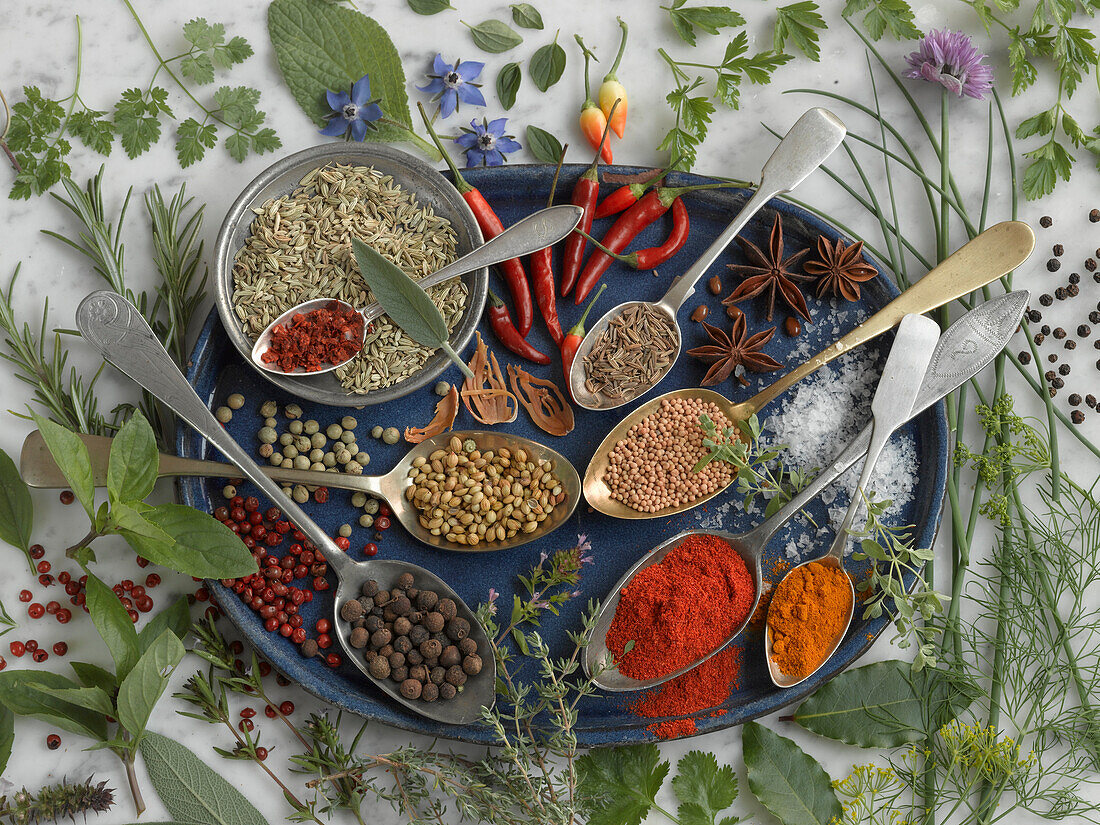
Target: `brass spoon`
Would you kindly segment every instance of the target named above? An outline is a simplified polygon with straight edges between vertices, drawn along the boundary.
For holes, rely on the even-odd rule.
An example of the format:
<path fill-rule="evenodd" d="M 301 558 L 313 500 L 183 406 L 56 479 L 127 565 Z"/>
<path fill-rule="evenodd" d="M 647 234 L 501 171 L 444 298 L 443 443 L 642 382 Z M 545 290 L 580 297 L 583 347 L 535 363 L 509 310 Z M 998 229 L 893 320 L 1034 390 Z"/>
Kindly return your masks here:
<path fill-rule="evenodd" d="M 610 497 L 610 491 L 602 480 L 611 447 L 636 423 L 655 410 L 662 399 L 688 395 L 714 401 L 732 423 L 743 421 L 759 411 L 791 386 L 847 351 L 895 327 L 906 314 L 922 314 L 972 292 L 1014 269 L 1026 260 L 1034 248 L 1034 233 L 1025 222 L 1007 221 L 995 225 L 975 237 L 896 298 L 834 344 L 783 376 L 748 400 L 734 403 L 717 393 L 697 389 L 677 390 L 646 402 L 628 415 L 607 435 L 596 451 L 585 473 L 583 484 L 584 496 L 594 508 L 608 515 L 628 519 L 660 518 L 686 511 L 705 501 L 708 497 L 651 513 L 639 512 Z"/>

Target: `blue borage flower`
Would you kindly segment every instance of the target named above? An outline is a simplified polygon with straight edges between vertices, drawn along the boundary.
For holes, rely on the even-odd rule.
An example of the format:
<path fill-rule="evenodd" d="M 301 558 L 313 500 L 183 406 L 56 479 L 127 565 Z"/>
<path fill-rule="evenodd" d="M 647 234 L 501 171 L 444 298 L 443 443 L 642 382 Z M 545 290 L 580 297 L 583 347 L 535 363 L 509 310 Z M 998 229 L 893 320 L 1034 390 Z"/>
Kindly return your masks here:
<path fill-rule="evenodd" d="M 937 83 L 958 96 L 966 96 L 982 100 L 992 89 L 993 74 L 991 67 L 982 63 L 987 57 L 976 49 L 971 38 L 963 32 L 953 32 L 945 29 L 940 31 L 933 30 L 919 42 L 918 49 L 906 58 L 911 69 L 905 73 L 907 77 Z"/>
<path fill-rule="evenodd" d="M 517 151 L 523 147 L 511 136 L 504 133 L 507 118 L 499 118 L 490 122 L 484 119 L 480 125 L 475 119 L 470 121 L 470 129 L 462 128 L 463 134 L 452 139 L 466 151 L 466 168 L 481 166 L 500 166 L 506 161 L 505 154 Z"/>
<path fill-rule="evenodd" d="M 441 117 L 446 118 L 459 109 L 459 103 L 465 103 L 485 107 L 486 102 L 479 84 L 473 82 L 480 76 L 485 63 L 474 61 L 456 61 L 452 66 L 443 59 L 441 54 L 436 54 L 433 63 L 433 73 L 427 74 L 431 80 L 427 85 L 418 87 L 418 90 L 432 94 L 439 103 Z"/>
<path fill-rule="evenodd" d="M 373 129 L 378 127 L 372 122 L 381 119 L 383 113 L 376 99 L 372 101 L 369 76 L 365 75 L 352 85 L 350 93 L 326 91 L 326 99 L 331 111 L 326 117 L 330 122 L 319 132 L 327 136 L 346 136 L 350 133 L 350 138 L 361 143 L 365 138 L 368 128 Z"/>

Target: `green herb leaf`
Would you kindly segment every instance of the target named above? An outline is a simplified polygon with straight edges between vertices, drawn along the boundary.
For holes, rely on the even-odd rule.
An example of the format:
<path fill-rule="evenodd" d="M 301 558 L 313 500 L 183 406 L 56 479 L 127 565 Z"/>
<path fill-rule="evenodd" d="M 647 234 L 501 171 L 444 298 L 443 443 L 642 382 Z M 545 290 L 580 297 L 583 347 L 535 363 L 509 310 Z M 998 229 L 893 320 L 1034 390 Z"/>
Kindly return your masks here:
<path fill-rule="evenodd" d="M 542 162 L 557 164 L 561 156 L 563 149 L 561 142 L 552 134 L 536 126 L 529 125 L 526 130 L 527 148 L 536 159 Z"/>
<path fill-rule="evenodd" d="M 16 715 L 33 717 L 65 730 L 102 741 L 107 739 L 107 725 L 103 715 L 48 695 L 41 688 L 77 688 L 76 684 L 62 676 L 45 671 L 36 672 L 22 670 L 0 672 L 0 702 Z"/>
<path fill-rule="evenodd" d="M 422 15 L 433 15 L 448 9 L 455 8 L 446 0 L 407 0 L 410 9 L 415 13 Z"/>
<path fill-rule="evenodd" d="M 523 38 L 508 25 L 498 20 L 490 19 L 473 26 L 462 21 L 469 28 L 475 44 L 484 51 L 491 53 L 501 53 L 509 50 L 523 43 Z"/>
<path fill-rule="evenodd" d="M 117 681 L 112 673 L 101 667 L 90 663 L 74 661 L 69 664 L 82 685 L 86 687 L 97 687 L 109 695 L 113 695 L 117 689 Z"/>
<path fill-rule="evenodd" d="M 464 375 L 471 376 L 470 369 L 450 346 L 448 329 L 442 314 L 425 291 L 398 267 L 375 250 L 357 238 L 353 237 L 352 244 L 358 266 L 373 295 L 393 322 L 412 338 L 424 346 L 442 349 L 462 371 Z"/>
<path fill-rule="evenodd" d="M 826 24 L 818 9 L 817 3 L 812 0 L 804 0 L 778 9 L 774 30 L 773 51 L 782 52 L 788 38 L 805 55 L 815 62 L 819 60 L 820 54 L 817 29 L 826 29 Z"/>
<path fill-rule="evenodd" d="M 374 20 L 356 11 L 311 0 L 273 0 L 268 11 L 268 30 L 280 70 L 298 104 L 318 127 L 325 124 L 324 116 L 330 111 L 325 102 L 325 91 L 346 91 L 354 81 L 365 75 L 370 77 L 372 95 L 378 98 L 386 118 L 399 124 L 377 123 L 378 128 L 367 132 L 366 140 L 387 142 L 413 139 L 404 72 L 399 54 L 385 29 Z"/>
<path fill-rule="evenodd" d="M 70 687 L 58 688 L 39 685 L 38 689 L 45 694 L 85 709 L 108 716 L 115 716 L 115 708 L 109 695 L 99 687 Z"/>
<path fill-rule="evenodd" d="M 844 17 L 850 17 L 867 9 L 862 21 L 864 27 L 873 40 L 879 40 L 887 31 L 897 40 L 919 39 L 923 34 L 914 24 L 914 13 L 906 0 L 847 0 L 842 13 Z"/>
<path fill-rule="evenodd" d="M 554 41 L 539 48 L 532 57 L 529 66 L 530 75 L 535 85 L 540 91 L 545 92 L 560 80 L 565 68 L 567 59 L 565 50 L 559 45 L 556 36 Z"/>
<path fill-rule="evenodd" d="M 157 733 L 147 732 L 141 742 L 140 750 L 145 762 L 150 780 L 169 814 L 177 820 L 202 825 L 267 825 L 266 820 L 237 788 L 222 777 L 182 744 Z"/>
<path fill-rule="evenodd" d="M 5 771 L 11 754 L 14 741 L 14 714 L 8 707 L 4 706 L 0 708 L 0 775 Z"/>
<path fill-rule="evenodd" d="M 75 433 L 52 421 L 32 412 L 33 417 L 55 462 L 64 475 L 77 498 L 81 503 L 90 519 L 94 519 L 94 483 L 88 449 Z"/>
<path fill-rule="evenodd" d="M 113 115 L 113 127 L 119 134 L 122 146 L 128 157 L 134 158 L 148 150 L 152 144 L 158 142 L 161 132 L 160 114 L 165 113 L 171 115 L 170 110 L 163 112 L 168 106 L 158 103 L 159 98 L 150 97 L 147 101 L 142 89 L 132 88 L 123 92 L 119 102 L 115 104 Z M 149 93 L 163 93 L 163 100 L 167 100 L 167 91 L 159 87 L 154 87 Z"/>
<path fill-rule="evenodd" d="M 217 142 L 217 128 L 213 123 L 201 124 L 193 118 L 188 118 L 179 124 L 177 131 L 176 151 L 178 160 L 182 168 L 186 168 L 204 157 L 206 150 L 215 146 Z"/>
<path fill-rule="evenodd" d="M 110 508 L 108 520 L 108 527 L 122 535 L 139 553 L 145 542 L 165 546 L 172 546 L 174 542 L 172 536 L 146 519 L 144 515 L 132 506 L 118 501 Z M 130 542 L 134 538 L 138 543 Z M 141 510 L 147 512 L 146 508 Z"/>
<path fill-rule="evenodd" d="M 130 502 L 144 500 L 152 491 L 156 481 L 159 465 L 159 457 L 153 430 L 140 410 L 135 410 L 130 418 L 112 440 L 107 475 L 107 488 L 114 501 Z"/>
<path fill-rule="evenodd" d="M 513 62 L 505 65 L 497 76 L 496 85 L 498 98 L 504 110 L 509 110 L 515 103 L 518 91 L 521 85 L 522 73 L 518 63 Z"/>
<path fill-rule="evenodd" d="M 139 650 L 143 653 L 148 650 L 150 646 L 164 631 L 169 630 L 182 642 L 190 632 L 191 624 L 190 610 L 186 596 L 182 596 L 171 605 L 155 614 L 147 623 L 138 634 L 138 642 Z"/>
<path fill-rule="evenodd" d="M 185 650 L 180 640 L 171 629 L 166 629 L 152 642 L 120 685 L 117 700 L 118 720 L 133 736 L 140 737 L 158 700 L 167 686 L 170 676 L 183 657 Z"/>
<path fill-rule="evenodd" d="M 759 801 L 785 825 L 828 825 L 842 816 L 843 810 L 835 794 L 828 776 L 817 761 L 802 751 L 792 740 L 779 736 L 756 722 L 749 722 L 743 728 L 742 738 L 744 759 L 750 789 Z"/>
<path fill-rule="evenodd" d="M 257 572 L 256 562 L 237 536 L 211 516 L 184 505 L 162 504 L 146 509 L 142 514 L 145 520 L 172 538 L 172 543 L 155 540 L 138 533 L 124 533 L 124 537 L 137 553 L 153 562 L 198 578 L 235 578 Z"/>
<path fill-rule="evenodd" d="M 696 45 L 695 27 L 710 35 L 717 35 L 720 29 L 741 26 L 746 22 L 743 16 L 727 7 L 719 6 L 684 7 L 684 0 L 678 0 L 670 6 L 660 7 L 669 12 L 672 24 L 682 39 L 692 46 Z"/>
<path fill-rule="evenodd" d="M 78 137 L 85 146 L 103 155 L 109 155 L 112 147 L 115 130 L 110 121 L 105 119 L 106 112 L 87 109 L 86 110 L 74 112 L 67 123 L 69 132 Z"/>
<path fill-rule="evenodd" d="M 729 765 L 719 766 L 713 754 L 694 750 L 687 753 L 677 764 L 677 774 L 672 781 L 672 787 L 679 802 L 678 817 L 681 825 L 714 825 L 718 814 L 732 805 L 738 794 L 737 776 Z"/>
<path fill-rule="evenodd" d="M 578 789 L 589 818 L 588 825 L 639 825 L 650 810 L 669 770 L 669 762 L 660 760 L 660 752 L 654 743 L 593 750 L 576 760 Z"/>
<path fill-rule="evenodd" d="M 136 632 L 126 609 L 114 592 L 93 574 L 89 572 L 86 584 L 86 605 L 96 629 L 108 648 L 115 663 L 115 668 L 118 680 L 124 679 L 138 659 L 139 655 Z"/>
<path fill-rule="evenodd" d="M 510 5 L 513 20 L 517 26 L 529 29 L 542 30 L 544 25 L 541 15 L 535 7 L 528 3 L 519 3 Z"/>
<path fill-rule="evenodd" d="M 1074 158 L 1060 142 L 1052 139 L 1040 147 L 1025 153 L 1025 157 L 1032 159 L 1025 172 L 1023 183 L 1023 190 L 1027 199 L 1037 199 L 1051 193 L 1055 187 L 1058 179 L 1069 180 Z"/>
<path fill-rule="evenodd" d="M 4 451 L 0 449 L 0 540 L 1 540 L 28 553 L 33 525 L 33 503 L 28 486 L 22 479 L 14 462 Z"/>

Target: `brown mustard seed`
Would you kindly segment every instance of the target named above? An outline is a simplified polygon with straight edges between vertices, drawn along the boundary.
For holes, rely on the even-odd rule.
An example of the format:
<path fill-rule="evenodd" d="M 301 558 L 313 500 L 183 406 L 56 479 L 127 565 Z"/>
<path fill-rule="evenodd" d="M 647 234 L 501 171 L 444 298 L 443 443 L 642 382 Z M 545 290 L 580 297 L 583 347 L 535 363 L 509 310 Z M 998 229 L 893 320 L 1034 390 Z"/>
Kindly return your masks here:
<path fill-rule="evenodd" d="M 794 316 L 788 316 L 784 324 L 784 328 L 787 335 L 791 337 L 795 337 L 799 335 L 801 331 L 801 325 L 798 319 Z"/>
<path fill-rule="evenodd" d="M 706 305 L 701 304 L 690 314 L 690 319 L 695 322 L 701 322 L 706 319 L 709 311 Z"/>
<path fill-rule="evenodd" d="M 1072 410 L 1071 413 L 1071 422 L 1075 424 L 1079 424 L 1084 423 L 1085 417 L 1084 413 L 1080 410 Z"/>
<path fill-rule="evenodd" d="M 723 288 L 721 279 L 718 275 L 714 275 L 707 282 L 708 289 L 712 295 L 717 295 L 721 293 Z"/>

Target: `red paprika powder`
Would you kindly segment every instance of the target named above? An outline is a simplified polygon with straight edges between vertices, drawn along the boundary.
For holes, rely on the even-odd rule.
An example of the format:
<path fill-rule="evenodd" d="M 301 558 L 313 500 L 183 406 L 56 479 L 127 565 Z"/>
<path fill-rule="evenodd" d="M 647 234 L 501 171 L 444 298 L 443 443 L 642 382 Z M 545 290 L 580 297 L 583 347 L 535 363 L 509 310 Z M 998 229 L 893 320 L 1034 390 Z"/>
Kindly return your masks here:
<path fill-rule="evenodd" d="M 282 372 L 291 372 L 300 368 L 308 372 L 319 371 L 327 366 L 343 363 L 359 352 L 363 345 L 364 319 L 358 312 L 334 301 L 325 306 L 306 313 L 295 313 L 288 323 L 274 327 L 268 349 L 260 356 L 263 362 L 276 365 Z"/>
<path fill-rule="evenodd" d="M 649 718 L 685 716 L 716 708 L 727 700 L 732 690 L 736 689 L 744 648 L 732 645 L 690 671 L 643 694 L 629 707 L 635 714 Z M 693 718 L 681 719 L 669 719 L 649 725 L 647 729 L 661 739 L 676 738 L 696 733 L 696 723 Z M 704 715 L 720 716 L 726 713 L 723 708 Z"/>
<path fill-rule="evenodd" d="M 742 558 L 723 540 L 713 535 L 697 534 L 687 537 L 660 561 L 639 572 L 623 590 L 605 642 L 621 673 L 635 679 L 656 678 L 684 667 L 710 653 L 723 643 L 745 619 L 753 605 L 755 585 Z"/>

